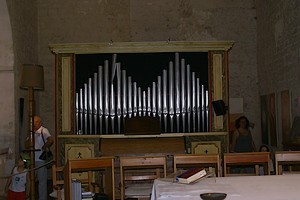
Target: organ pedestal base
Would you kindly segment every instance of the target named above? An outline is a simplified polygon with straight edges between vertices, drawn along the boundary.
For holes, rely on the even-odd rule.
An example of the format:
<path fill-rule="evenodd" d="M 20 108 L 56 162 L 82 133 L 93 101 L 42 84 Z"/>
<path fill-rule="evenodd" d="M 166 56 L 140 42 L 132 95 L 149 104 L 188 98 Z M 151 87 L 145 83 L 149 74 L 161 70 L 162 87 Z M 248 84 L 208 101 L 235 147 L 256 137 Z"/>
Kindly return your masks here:
<path fill-rule="evenodd" d="M 205 133 L 172 133 L 156 135 L 132 135 L 128 136 L 124 135 L 60 135 L 58 138 L 58 154 L 61 155 L 58 160 L 58 166 L 65 165 L 67 159 L 72 155 L 79 156 L 78 152 L 86 152 L 88 155 L 90 151 L 94 150 L 94 157 L 107 156 L 115 156 L 115 187 L 118 187 L 119 179 L 119 162 L 118 157 L 121 156 L 158 155 L 167 155 L 167 169 L 173 170 L 173 155 L 176 154 L 188 153 L 188 149 L 192 150 L 192 153 L 198 153 L 202 151 L 208 150 L 209 153 L 218 149 L 220 154 L 227 151 L 227 132 L 207 132 Z M 168 171 L 168 173 L 172 173 L 172 171 Z M 118 192 L 116 192 L 116 196 L 118 196 Z"/>
<path fill-rule="evenodd" d="M 105 155 L 106 156 L 136 155 L 151 154 L 160 154 L 171 155 L 177 153 L 188 153 L 188 149 L 191 149 L 190 153 L 197 153 L 199 146 L 205 145 L 211 146 L 214 151 L 218 149 L 219 153 L 228 152 L 228 136 L 227 132 L 202 132 L 198 133 L 169 133 L 157 135 L 132 135 L 128 136 L 124 135 L 59 135 L 58 138 L 57 153 L 60 155 L 58 160 L 61 165 L 64 165 L 68 157 L 69 151 L 68 149 L 86 148 L 90 148 L 94 150 L 94 156 L 96 157 Z M 73 143 L 75 147 L 70 147 Z"/>

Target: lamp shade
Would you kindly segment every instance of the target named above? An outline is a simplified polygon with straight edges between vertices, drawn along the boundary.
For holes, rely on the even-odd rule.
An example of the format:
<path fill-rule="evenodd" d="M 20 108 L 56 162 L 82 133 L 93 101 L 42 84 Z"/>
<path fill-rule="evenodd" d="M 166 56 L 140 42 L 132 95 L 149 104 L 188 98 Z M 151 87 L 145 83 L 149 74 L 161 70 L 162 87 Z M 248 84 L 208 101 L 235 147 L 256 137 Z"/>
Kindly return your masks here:
<path fill-rule="evenodd" d="M 43 90 L 44 88 L 44 75 L 43 66 L 39 65 L 31 64 L 24 64 L 23 67 L 21 76 L 20 87 L 26 89 L 31 87 L 36 90 Z"/>

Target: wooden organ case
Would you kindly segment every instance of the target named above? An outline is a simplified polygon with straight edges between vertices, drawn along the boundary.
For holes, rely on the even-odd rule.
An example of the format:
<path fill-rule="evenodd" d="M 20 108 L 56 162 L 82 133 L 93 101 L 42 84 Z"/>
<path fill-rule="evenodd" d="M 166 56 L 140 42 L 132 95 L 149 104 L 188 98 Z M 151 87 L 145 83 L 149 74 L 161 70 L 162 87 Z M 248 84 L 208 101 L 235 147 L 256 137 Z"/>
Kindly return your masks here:
<path fill-rule="evenodd" d="M 56 137 L 56 159 L 59 165 L 64 165 L 69 157 L 74 158 L 87 158 L 105 155 L 109 156 L 130 155 L 158 153 L 165 154 L 201 152 L 200 144 L 205 141 L 204 148 L 211 144 L 220 153 L 228 151 L 228 114 L 218 116 L 213 112 L 212 101 L 217 100 L 223 100 L 228 106 L 228 53 L 233 45 L 233 41 L 217 41 L 207 42 L 203 41 L 189 42 L 172 41 L 168 42 L 125 42 L 78 44 L 49 44 L 50 51 L 55 55 L 56 83 Z M 131 53 L 164 53 L 166 52 L 173 54 L 175 58 L 173 64 L 167 63 L 165 69 L 159 65 L 154 67 L 161 67 L 161 74 L 158 74 L 159 78 L 143 91 L 139 89 L 133 81 L 129 83 L 130 78 L 126 75 L 126 71 L 121 68 L 118 62 L 118 54 Z M 92 55 L 95 54 L 110 54 L 112 58 L 100 67 L 95 65 L 96 71 L 81 89 L 76 88 L 76 79 L 81 78 L 75 74 L 77 70 L 76 61 L 76 55 Z M 150 116 L 160 117 L 161 127 L 161 133 L 155 134 L 147 134 L 147 132 L 139 134 L 126 134 L 122 129 L 126 118 Z M 206 91 L 202 90 L 198 80 L 193 71 L 189 69 L 189 65 L 182 66 L 182 60 L 179 53 L 202 52 L 207 53 L 207 78 L 208 82 Z M 136 144 L 142 150 L 133 152 Z M 98 82 L 104 80 L 95 87 L 93 82 Z M 91 93 L 98 93 L 97 100 Z M 182 104 L 190 104 L 187 108 L 183 108 Z M 95 109 L 95 105 L 88 102 L 98 102 Z M 115 76 L 115 80 L 105 80 Z M 184 69 L 184 78 L 180 72 Z M 193 146 L 197 147 L 197 151 L 193 150 Z M 206 149 L 202 149 L 206 153 L 210 153 Z M 105 74 L 108 68 L 110 74 Z M 157 146 L 164 146 L 164 148 L 157 148 Z M 114 102 L 115 107 L 110 105 Z"/>

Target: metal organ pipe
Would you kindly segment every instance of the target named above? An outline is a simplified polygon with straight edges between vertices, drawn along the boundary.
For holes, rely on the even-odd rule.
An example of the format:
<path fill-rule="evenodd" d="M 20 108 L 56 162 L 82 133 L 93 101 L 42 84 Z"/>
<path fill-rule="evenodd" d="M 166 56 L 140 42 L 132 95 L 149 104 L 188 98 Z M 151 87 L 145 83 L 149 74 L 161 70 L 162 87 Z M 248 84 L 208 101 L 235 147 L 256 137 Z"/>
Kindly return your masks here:
<path fill-rule="evenodd" d="M 77 92 L 75 95 L 75 103 L 76 117 L 75 115 L 76 119 L 76 134 L 79 134 L 79 96 Z"/>
<path fill-rule="evenodd" d="M 156 106 L 156 84 L 154 81 L 152 84 L 152 111 L 154 118 L 156 115 L 156 111 L 157 113 Z"/>
<path fill-rule="evenodd" d="M 130 75 L 128 78 L 128 115 L 130 119 L 132 115 L 132 79 Z"/>
<path fill-rule="evenodd" d="M 179 64 L 180 66 L 179 59 L 179 53 L 175 53 L 175 104 L 176 122 L 176 126 L 177 124 L 176 131 L 174 132 L 179 132 L 180 126 L 180 73 Z"/>
<path fill-rule="evenodd" d="M 98 74 L 96 73 L 94 73 L 93 82 L 93 91 L 92 95 L 93 101 L 92 105 L 93 109 L 92 111 L 93 119 L 94 128 L 92 134 L 96 134 L 94 133 L 98 132 L 98 125 L 97 121 L 98 115 L 98 96 L 97 94 L 98 90 L 97 92 L 98 88 L 97 90 L 98 82 Z"/>
<path fill-rule="evenodd" d="M 138 98 L 137 93 L 137 83 L 135 82 L 133 82 L 133 111 L 134 117 L 137 116 L 137 96 Z"/>
<path fill-rule="evenodd" d="M 126 77 L 126 70 L 121 70 L 121 63 L 117 63 L 117 55 L 113 53 L 111 72 L 111 76 L 109 73 L 109 64 L 108 60 L 104 60 L 104 66 L 98 66 L 98 73 L 93 73 L 93 77 L 88 79 L 88 83 L 83 84 L 84 87 L 79 89 L 79 93 L 75 93 L 75 110 L 76 134 L 100 134 L 121 133 L 126 117 L 148 116 L 159 117 L 162 127 L 162 132 L 191 132 L 208 131 L 209 127 L 209 106 L 208 91 L 205 91 L 204 85 L 200 85 L 200 79 L 196 77 L 196 73 L 191 71 L 191 66 L 186 64 L 184 59 L 179 57 L 179 53 L 175 53 L 175 62 L 171 61 L 169 63 L 168 69 L 162 69 L 162 76 L 157 76 L 157 81 L 155 82 L 144 91 L 133 81 L 131 76 Z"/>
<path fill-rule="evenodd" d="M 83 110 L 84 109 L 83 106 L 83 89 L 81 88 L 79 93 L 79 97 L 80 105 L 79 103 L 80 107 L 79 105 L 80 120 L 81 129 L 79 130 L 78 131 L 79 134 L 82 134 L 83 130 L 83 120 L 84 122 L 83 117 L 84 117 Z"/>
<path fill-rule="evenodd" d="M 201 108 L 202 116 L 202 131 L 203 133 L 206 129 L 205 128 L 205 108 L 206 110 L 205 103 L 205 89 L 203 84 L 201 87 L 201 100 L 202 110 Z"/>
<path fill-rule="evenodd" d="M 163 110 L 164 126 L 164 132 L 167 132 L 167 118 L 168 112 L 167 97 L 167 70 L 163 70 Z"/>
<path fill-rule="evenodd" d="M 121 110 L 122 112 L 121 107 L 121 74 L 120 63 L 116 63 L 117 73 L 117 108 L 116 110 L 117 116 L 121 116 L 122 113 Z"/>
<path fill-rule="evenodd" d="M 109 75 L 108 60 L 105 60 L 104 63 L 104 89 L 105 95 L 104 93 L 105 102 L 104 107 L 105 123 L 105 128 L 106 132 L 104 133 L 108 133 L 109 121 Z"/>
<path fill-rule="evenodd" d="M 114 78 L 117 66 L 116 62 L 117 56 L 117 54 L 113 54 L 112 61 L 112 73 L 111 82 L 110 89 L 111 87 L 110 94 L 110 111 L 111 123 L 111 127 L 112 133 L 115 133 L 115 114 L 116 116 L 115 100 L 114 83 Z"/>
<path fill-rule="evenodd" d="M 115 128 L 114 124 L 116 123 L 114 122 L 115 116 L 115 101 L 114 90 L 114 86 L 112 83 L 110 86 L 111 90 L 110 91 L 111 96 L 110 94 L 110 112 L 109 112 L 111 119 L 111 127 L 112 133 L 115 133 L 115 129 L 113 128 Z"/>
<path fill-rule="evenodd" d="M 139 116 L 142 116 L 142 96 L 141 87 L 138 87 L 138 112 Z"/>
<path fill-rule="evenodd" d="M 183 59 L 181 59 L 181 105 L 182 121 L 182 128 L 183 128 L 182 132 L 185 132 L 186 130 L 186 99 L 186 78 L 185 73 L 186 75 L 185 66 L 185 60 Z"/>
<path fill-rule="evenodd" d="M 174 78 L 173 71 L 173 62 L 169 62 L 169 108 L 170 124 L 170 131 L 173 132 L 173 125 L 174 127 L 173 123 L 175 110 L 174 105 L 174 80 L 173 76 Z"/>
<path fill-rule="evenodd" d="M 186 69 L 187 73 L 187 110 L 188 126 L 188 132 L 191 132 L 191 126 L 190 128 L 191 124 L 191 80 L 190 69 L 190 65 L 187 65 L 187 71 Z"/>
<path fill-rule="evenodd" d="M 197 99 L 197 132 L 200 132 L 201 122 L 201 97 L 200 99 L 201 91 L 200 84 L 200 80 L 198 77 L 197 80 L 195 81 L 197 81 L 196 85 L 197 89 L 196 88 L 197 92 L 197 95 L 196 93 Z"/>
<path fill-rule="evenodd" d="M 88 107 L 87 99 L 88 95 L 88 87 L 86 83 L 84 85 L 84 110 L 83 108 L 84 116 L 84 134 L 87 134 L 88 132 L 88 111 L 87 113 Z"/>
<path fill-rule="evenodd" d="M 207 129 L 206 129 L 208 132 L 209 128 L 209 99 L 208 94 L 209 96 L 207 89 L 205 92 L 206 96 L 205 94 L 206 99 L 205 97 L 206 112 L 206 125 Z"/>
<path fill-rule="evenodd" d="M 127 86 L 126 75 L 126 71 L 124 70 L 122 70 L 122 78 L 123 94 L 123 113 L 124 119 L 127 115 L 127 98 L 129 98 L 129 96 L 127 96 Z"/>
<path fill-rule="evenodd" d="M 157 112 L 159 117 L 161 117 L 162 113 L 162 98 L 161 94 L 162 96 L 161 87 L 161 76 L 158 76 L 157 81 Z"/>
<path fill-rule="evenodd" d="M 92 132 L 92 120 L 93 122 L 92 118 L 93 114 L 91 113 L 93 113 L 92 100 L 92 80 L 93 79 L 89 78 L 88 89 L 88 119 L 89 125 L 88 130 L 88 134 L 91 134 Z"/>
<path fill-rule="evenodd" d="M 162 99 L 161 84 L 162 86 L 161 81 L 161 76 L 158 76 L 157 79 L 157 112 L 158 116 L 160 119 L 160 126 L 162 130 Z"/>
<path fill-rule="evenodd" d="M 151 116 L 151 89 L 149 86 L 147 89 L 147 115 L 150 116 Z"/>
<path fill-rule="evenodd" d="M 124 112 L 120 113 L 122 114 L 124 119 L 127 117 L 127 97 L 128 99 L 127 94 L 127 86 L 126 75 L 126 71 L 124 70 L 122 70 L 122 91 L 123 93 L 122 98 L 123 96 L 122 101 L 123 105 L 122 110 Z M 123 128 L 125 125 L 125 120 L 123 120 L 123 124 L 122 122 Z M 120 121 L 120 127 L 119 125 L 120 129 L 121 129 L 121 123 Z M 120 131 L 119 129 L 119 133 L 121 133 L 121 130 Z"/>
<path fill-rule="evenodd" d="M 142 110 L 143 116 L 146 116 L 146 112 L 147 110 L 146 105 L 147 107 L 146 100 L 147 102 L 146 98 L 147 99 L 146 95 L 146 91 L 143 91 L 142 94 L 142 102 L 143 106 L 142 104 Z"/>
<path fill-rule="evenodd" d="M 192 125 L 193 123 L 192 128 L 193 126 L 193 132 L 196 132 L 196 122 L 195 124 L 196 120 L 196 83 L 195 72 L 192 72 L 192 109 L 193 121 Z"/>
<path fill-rule="evenodd" d="M 98 66 L 98 102 L 99 108 L 98 112 L 99 124 L 99 133 L 102 134 L 103 132 L 103 117 L 102 117 L 104 113 L 103 110 L 103 68 L 102 66 Z"/>
<path fill-rule="evenodd" d="M 117 75 L 117 107 L 116 111 L 117 117 L 117 133 L 120 133 L 121 125 L 122 110 L 121 101 L 121 65 L 120 63 L 116 63 Z"/>

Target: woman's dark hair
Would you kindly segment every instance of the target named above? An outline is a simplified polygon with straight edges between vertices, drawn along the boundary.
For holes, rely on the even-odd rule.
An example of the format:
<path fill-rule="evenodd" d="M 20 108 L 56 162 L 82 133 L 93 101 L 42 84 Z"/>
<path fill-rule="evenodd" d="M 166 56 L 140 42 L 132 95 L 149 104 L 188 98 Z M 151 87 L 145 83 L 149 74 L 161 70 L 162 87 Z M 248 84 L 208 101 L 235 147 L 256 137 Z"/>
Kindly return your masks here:
<path fill-rule="evenodd" d="M 246 118 L 248 117 L 243 116 L 239 117 L 235 122 L 235 125 L 237 129 L 240 128 L 240 121 L 244 119 L 245 121 L 246 119 L 246 128 L 249 128 L 249 124 L 250 124 L 249 120 Z"/>
<path fill-rule="evenodd" d="M 270 152 L 270 147 L 269 149 L 268 145 L 264 144 L 262 144 L 259 149 L 259 151 L 260 153 L 262 149 L 264 146 L 267 150 L 267 152 Z"/>

